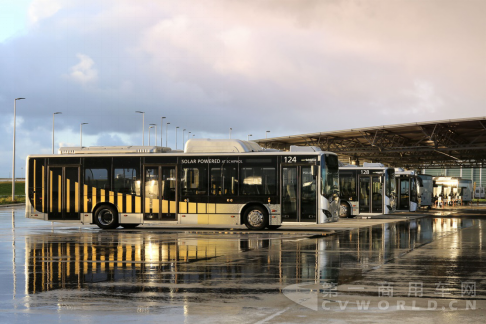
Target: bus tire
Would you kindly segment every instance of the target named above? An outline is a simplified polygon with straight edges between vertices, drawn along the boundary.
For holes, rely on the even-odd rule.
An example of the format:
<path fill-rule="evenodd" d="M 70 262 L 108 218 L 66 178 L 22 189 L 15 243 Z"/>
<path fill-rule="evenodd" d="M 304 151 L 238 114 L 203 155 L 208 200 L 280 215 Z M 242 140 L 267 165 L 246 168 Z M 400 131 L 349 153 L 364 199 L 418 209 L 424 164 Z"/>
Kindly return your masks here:
<path fill-rule="evenodd" d="M 118 218 L 118 214 L 117 210 L 113 207 L 109 205 L 103 205 L 97 209 L 94 216 L 94 220 L 97 225 L 102 229 L 114 229 L 118 227 L 119 225 Z"/>
<path fill-rule="evenodd" d="M 275 230 L 281 227 L 281 225 L 269 225 L 266 227 L 270 230 Z"/>
<path fill-rule="evenodd" d="M 243 217 L 244 223 L 248 229 L 253 230 L 261 230 L 265 229 L 268 225 L 268 213 L 265 208 L 257 205 L 252 205 L 247 208 L 244 213 Z"/>
<path fill-rule="evenodd" d="M 341 202 L 339 212 L 339 217 L 342 218 L 346 218 L 350 217 L 351 213 L 350 205 L 349 204 L 345 202 Z"/>
<path fill-rule="evenodd" d="M 133 229 L 140 225 L 141 224 L 121 224 L 122 227 L 126 229 Z"/>

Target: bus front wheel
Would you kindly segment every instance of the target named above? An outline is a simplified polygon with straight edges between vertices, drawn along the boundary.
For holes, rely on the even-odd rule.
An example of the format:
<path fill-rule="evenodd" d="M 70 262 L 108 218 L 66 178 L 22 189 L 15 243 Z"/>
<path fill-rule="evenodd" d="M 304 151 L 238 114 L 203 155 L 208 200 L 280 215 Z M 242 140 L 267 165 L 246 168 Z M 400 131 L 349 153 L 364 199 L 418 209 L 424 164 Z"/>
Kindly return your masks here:
<path fill-rule="evenodd" d="M 247 228 L 251 230 L 262 230 L 266 227 L 268 226 L 268 213 L 263 207 L 255 205 L 256 206 L 251 206 L 245 211 L 244 216 L 244 222 Z"/>
<path fill-rule="evenodd" d="M 114 207 L 106 205 L 108 206 L 103 206 L 96 210 L 95 216 L 94 218 L 95 222 L 100 228 L 105 229 L 114 229 L 118 227 L 119 226 L 118 219 L 118 213 L 117 211 Z"/>

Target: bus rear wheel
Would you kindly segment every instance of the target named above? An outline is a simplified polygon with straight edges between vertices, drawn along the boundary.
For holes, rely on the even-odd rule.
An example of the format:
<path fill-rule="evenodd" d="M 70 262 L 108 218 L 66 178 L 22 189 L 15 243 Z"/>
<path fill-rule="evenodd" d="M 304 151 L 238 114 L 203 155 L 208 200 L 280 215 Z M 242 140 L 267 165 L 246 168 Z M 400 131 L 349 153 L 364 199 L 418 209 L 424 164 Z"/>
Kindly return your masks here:
<path fill-rule="evenodd" d="M 268 226 L 268 213 L 264 208 L 260 206 L 255 205 L 249 207 L 244 213 L 244 222 L 247 228 L 251 230 L 262 230 Z"/>
<path fill-rule="evenodd" d="M 351 216 L 350 208 L 349 204 L 345 203 L 346 202 L 341 202 L 339 212 L 339 216 L 342 218 L 347 218 Z"/>
<path fill-rule="evenodd" d="M 102 206 L 96 210 L 94 219 L 96 224 L 101 228 L 104 229 L 114 229 L 118 227 L 119 226 L 118 219 L 118 213 L 116 209 L 114 207 L 106 205 L 107 206 Z"/>

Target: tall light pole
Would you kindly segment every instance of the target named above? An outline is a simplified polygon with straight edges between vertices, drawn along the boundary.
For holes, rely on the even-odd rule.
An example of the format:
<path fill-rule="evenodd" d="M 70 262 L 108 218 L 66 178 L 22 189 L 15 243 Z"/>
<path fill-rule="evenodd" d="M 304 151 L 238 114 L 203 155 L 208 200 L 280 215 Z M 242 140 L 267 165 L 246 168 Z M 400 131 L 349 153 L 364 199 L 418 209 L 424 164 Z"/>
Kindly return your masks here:
<path fill-rule="evenodd" d="M 178 147 L 177 142 L 177 134 L 179 127 L 180 126 L 176 126 L 176 151 Z"/>
<path fill-rule="evenodd" d="M 56 114 L 62 114 L 62 112 L 57 112 L 53 113 L 53 120 L 52 135 L 52 154 L 54 154 L 54 118 Z"/>
<path fill-rule="evenodd" d="M 232 128 L 229 128 L 229 139 L 231 139 L 231 134 Z"/>
<path fill-rule="evenodd" d="M 252 134 L 248 134 L 247 137 L 247 141 L 249 141 L 249 137 L 253 135 Z"/>
<path fill-rule="evenodd" d="M 14 110 L 13 129 L 13 153 L 12 172 L 12 201 L 16 200 L 15 199 L 15 147 L 16 141 L 15 143 L 16 137 L 16 101 L 19 100 L 26 99 L 24 98 L 16 98 L 14 101 Z"/>
<path fill-rule="evenodd" d="M 161 137 L 160 135 L 161 140 L 160 142 L 161 144 L 159 145 L 163 146 L 163 125 L 164 119 L 167 117 L 161 117 Z"/>
<path fill-rule="evenodd" d="M 136 113 L 141 113 L 143 117 L 142 120 L 142 146 L 144 146 L 144 112 L 140 111 L 136 111 Z"/>
<path fill-rule="evenodd" d="M 268 137 L 267 136 L 270 131 L 268 129 L 266 132 L 266 140 Z"/>
<path fill-rule="evenodd" d="M 150 138 L 151 134 L 150 129 L 154 127 L 153 126 L 149 126 L 148 133 L 149 137 L 148 138 L 148 146 L 150 146 Z"/>
<path fill-rule="evenodd" d="M 80 145 L 81 149 L 83 147 L 82 144 L 82 126 L 87 124 L 89 123 L 81 123 L 80 126 Z"/>
<path fill-rule="evenodd" d="M 154 131 L 155 137 L 155 146 L 157 146 L 157 125 L 155 124 L 149 124 L 156 130 Z M 149 130 L 149 136 L 150 134 L 150 128 Z"/>
<path fill-rule="evenodd" d="M 167 122 L 166 125 L 166 147 L 168 147 L 167 144 L 168 146 L 167 142 L 168 144 L 168 125 L 171 123 Z"/>
<path fill-rule="evenodd" d="M 188 132 L 188 136 L 187 140 L 191 139 L 190 138 L 190 136 L 191 132 Z"/>
<path fill-rule="evenodd" d="M 183 129 L 183 145 L 182 149 L 184 149 L 185 145 L 185 134 L 184 134 L 186 130 L 187 129 Z"/>

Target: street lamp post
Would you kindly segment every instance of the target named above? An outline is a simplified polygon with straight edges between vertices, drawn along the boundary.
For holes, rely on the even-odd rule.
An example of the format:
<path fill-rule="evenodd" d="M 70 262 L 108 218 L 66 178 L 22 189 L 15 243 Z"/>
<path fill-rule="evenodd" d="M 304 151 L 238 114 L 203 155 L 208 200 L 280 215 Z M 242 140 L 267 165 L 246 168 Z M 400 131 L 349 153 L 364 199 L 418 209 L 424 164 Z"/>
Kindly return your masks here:
<path fill-rule="evenodd" d="M 143 117 L 142 120 L 142 146 L 144 146 L 144 112 L 140 111 L 136 111 L 136 113 L 141 113 Z"/>
<path fill-rule="evenodd" d="M 166 148 L 168 144 L 168 125 L 171 123 L 167 122 L 166 125 Z"/>
<path fill-rule="evenodd" d="M 178 145 L 177 140 L 177 135 L 179 127 L 180 126 L 176 126 L 176 151 L 178 148 L 178 146 L 177 143 Z"/>
<path fill-rule="evenodd" d="M 182 149 L 184 149 L 185 145 L 185 133 L 186 129 L 183 129 L 183 145 Z"/>
<path fill-rule="evenodd" d="M 155 140 L 155 146 L 157 146 L 157 125 L 155 124 L 149 124 L 154 128 Z M 149 130 L 149 136 L 150 134 L 150 128 Z"/>
<path fill-rule="evenodd" d="M 164 119 L 167 117 L 161 117 L 161 137 L 160 135 L 161 140 L 160 142 L 161 144 L 159 145 L 163 146 L 163 125 Z"/>
<path fill-rule="evenodd" d="M 24 98 L 16 98 L 14 101 L 14 110 L 13 129 L 13 153 L 12 172 L 12 201 L 16 200 L 15 199 L 15 147 L 16 141 L 15 143 L 16 137 L 16 101 L 19 100 L 26 99 Z"/>
<path fill-rule="evenodd" d="M 82 126 L 87 124 L 89 123 L 81 123 L 80 126 L 80 145 L 81 149 L 83 147 L 82 144 Z"/>
<path fill-rule="evenodd" d="M 268 137 L 267 136 L 270 131 L 268 129 L 266 132 L 266 140 Z"/>
<path fill-rule="evenodd" d="M 54 154 L 54 118 L 56 114 L 62 114 L 62 112 L 57 112 L 53 113 L 53 120 L 52 135 L 52 154 Z"/>
<path fill-rule="evenodd" d="M 191 139 L 190 138 L 190 134 L 193 132 L 188 132 L 188 136 L 187 140 Z"/>
<path fill-rule="evenodd" d="M 249 141 L 249 137 L 253 135 L 252 134 L 248 134 L 247 139 L 247 141 Z"/>
<path fill-rule="evenodd" d="M 229 139 L 231 139 L 231 134 L 232 128 L 229 128 Z"/>
<path fill-rule="evenodd" d="M 150 129 L 154 127 L 153 126 L 149 126 L 148 133 L 149 137 L 148 138 L 148 144 L 150 147 L 150 138 L 151 134 Z"/>

